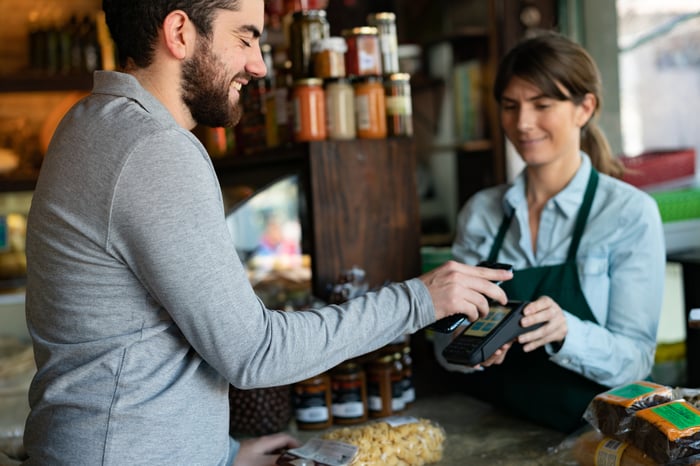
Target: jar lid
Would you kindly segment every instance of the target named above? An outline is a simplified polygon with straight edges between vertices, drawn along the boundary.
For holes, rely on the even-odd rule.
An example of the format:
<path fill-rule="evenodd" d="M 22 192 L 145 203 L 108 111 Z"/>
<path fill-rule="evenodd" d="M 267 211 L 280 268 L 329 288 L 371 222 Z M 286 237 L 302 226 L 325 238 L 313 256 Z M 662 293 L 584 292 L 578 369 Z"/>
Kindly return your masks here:
<path fill-rule="evenodd" d="M 294 81 L 294 86 L 322 86 L 323 82 L 324 81 L 320 78 L 304 78 Z"/>
<path fill-rule="evenodd" d="M 335 36 L 330 37 L 322 38 L 313 41 L 311 44 L 311 49 L 313 53 L 316 53 L 325 50 L 330 50 L 335 52 L 344 53 L 347 51 L 347 45 L 346 41 L 343 37 Z"/>
<path fill-rule="evenodd" d="M 329 77 L 324 79 L 324 85 L 343 84 L 347 85 L 351 85 L 351 80 L 349 77 L 345 76 L 337 76 L 333 77 Z"/>
<path fill-rule="evenodd" d="M 403 82 L 406 81 L 410 81 L 410 74 L 408 73 L 393 73 L 386 75 L 386 77 L 389 81 L 399 81 Z"/>
<path fill-rule="evenodd" d="M 376 13 L 372 13 L 368 15 L 367 19 L 370 24 L 374 22 L 380 23 L 381 22 L 394 22 L 396 18 L 395 14 L 392 12 L 378 12 Z"/>
<path fill-rule="evenodd" d="M 319 17 L 326 18 L 326 11 L 322 9 L 306 9 L 304 10 L 295 11 L 292 15 L 292 19 L 300 19 L 306 17 Z"/>
<path fill-rule="evenodd" d="M 366 26 L 358 27 L 344 30 L 342 32 L 343 37 L 344 36 L 368 35 L 378 35 L 378 30 L 376 27 Z"/>
<path fill-rule="evenodd" d="M 371 83 L 378 82 L 380 83 L 383 82 L 383 78 L 381 76 L 377 75 L 360 75 L 358 76 L 353 76 L 352 80 L 353 84 Z"/>
<path fill-rule="evenodd" d="M 384 364 L 391 363 L 393 360 L 393 355 L 391 354 L 388 354 L 380 356 L 374 360 L 374 363 L 379 363 Z"/>

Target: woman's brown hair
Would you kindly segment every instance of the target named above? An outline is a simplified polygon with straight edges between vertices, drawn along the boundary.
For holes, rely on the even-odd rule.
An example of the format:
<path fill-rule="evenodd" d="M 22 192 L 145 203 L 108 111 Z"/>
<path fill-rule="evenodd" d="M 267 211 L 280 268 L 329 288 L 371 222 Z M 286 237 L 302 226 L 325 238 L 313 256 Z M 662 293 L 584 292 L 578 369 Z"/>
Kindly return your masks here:
<path fill-rule="evenodd" d="M 588 92 L 596 97 L 596 108 L 590 119 L 581 129 L 581 149 L 589 155 L 594 166 L 599 172 L 620 178 L 625 170 L 618 158 L 613 155 L 607 139 L 597 124 L 597 118 L 602 106 L 602 83 L 598 67 L 588 52 L 581 46 L 563 35 L 553 32 L 545 32 L 538 35 L 521 41 L 505 55 L 499 66 L 494 84 L 494 96 L 500 105 L 503 92 L 513 77 L 518 77 L 536 86 L 548 97 L 560 100 L 570 100 L 578 106 Z M 564 88 L 568 94 L 562 91 L 560 86 Z"/>

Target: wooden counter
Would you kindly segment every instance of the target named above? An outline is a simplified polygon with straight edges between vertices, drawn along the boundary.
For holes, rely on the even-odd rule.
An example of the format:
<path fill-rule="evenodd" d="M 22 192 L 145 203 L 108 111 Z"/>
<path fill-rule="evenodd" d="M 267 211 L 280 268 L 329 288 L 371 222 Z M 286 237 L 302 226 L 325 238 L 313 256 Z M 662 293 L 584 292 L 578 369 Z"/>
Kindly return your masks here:
<path fill-rule="evenodd" d="M 513 418 L 489 405 L 465 395 L 451 394 L 450 395 L 419 398 L 413 407 L 406 411 L 405 415 L 428 419 L 439 424 L 445 429 L 447 436 L 442 462 L 432 463 L 438 466 L 492 466 L 496 465 L 509 466 L 555 466 L 577 465 L 570 455 L 570 444 L 575 437 L 568 437 L 561 433 L 547 429 Z M 289 432 L 303 442 L 313 437 L 322 435 L 325 431 L 299 431 L 293 428 Z"/>

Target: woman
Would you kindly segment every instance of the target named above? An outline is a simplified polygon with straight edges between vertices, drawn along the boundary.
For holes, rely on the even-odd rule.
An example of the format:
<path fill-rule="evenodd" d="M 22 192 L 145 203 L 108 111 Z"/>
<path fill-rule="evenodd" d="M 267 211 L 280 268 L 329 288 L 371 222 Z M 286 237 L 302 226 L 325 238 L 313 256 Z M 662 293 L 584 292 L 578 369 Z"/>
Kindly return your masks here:
<path fill-rule="evenodd" d="M 458 229 L 452 250 L 455 259 L 472 265 L 484 260 L 512 263 L 515 277 L 502 285 L 510 300 L 530 300 L 520 324 L 525 327 L 544 322 L 542 326 L 517 338 L 501 366 L 490 366 L 479 372 L 447 363 L 440 355 L 445 339 L 436 338 L 436 353 L 444 367 L 470 373 L 466 385 L 472 393 L 529 419 L 565 432 L 575 431 L 590 400 L 599 392 L 649 376 L 653 364 L 662 299 L 665 268 L 665 251 L 661 219 L 656 204 L 650 196 L 618 179 L 622 172 L 595 120 L 601 105 L 601 84 L 598 68 L 588 53 L 580 46 L 561 35 L 548 33 L 522 41 L 503 58 L 496 76 L 494 94 L 500 106 L 500 120 L 505 133 L 526 165 L 513 184 L 485 189 L 471 198 L 458 215 Z"/>

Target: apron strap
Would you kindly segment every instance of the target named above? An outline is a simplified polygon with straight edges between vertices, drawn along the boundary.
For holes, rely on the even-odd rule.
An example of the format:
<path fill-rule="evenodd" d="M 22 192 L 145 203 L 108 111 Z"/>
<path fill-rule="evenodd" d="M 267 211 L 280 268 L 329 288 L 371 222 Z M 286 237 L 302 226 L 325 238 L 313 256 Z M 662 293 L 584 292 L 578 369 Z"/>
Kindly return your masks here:
<path fill-rule="evenodd" d="M 599 176 L 597 171 L 592 166 L 583 201 L 578 213 L 568 254 L 568 260 L 575 260 L 576 255 L 581 238 L 586 225 L 598 183 Z M 488 261 L 496 263 L 498 254 L 500 250 L 506 234 L 509 228 L 515 213 L 514 209 L 508 216 L 505 212 L 502 221 L 488 257 Z"/>
<path fill-rule="evenodd" d="M 592 167 L 583 201 L 578 213 L 568 254 L 568 260 L 571 261 L 575 260 L 578 247 L 586 225 L 593 201 L 598 183 L 599 176 L 597 171 Z"/>
<path fill-rule="evenodd" d="M 500 227 L 491 249 L 489 254 L 488 261 L 491 262 L 496 262 L 497 257 L 501 247 L 506 234 L 510 226 L 512 219 L 514 215 L 515 211 L 514 210 L 508 215 L 504 214 Z"/>

